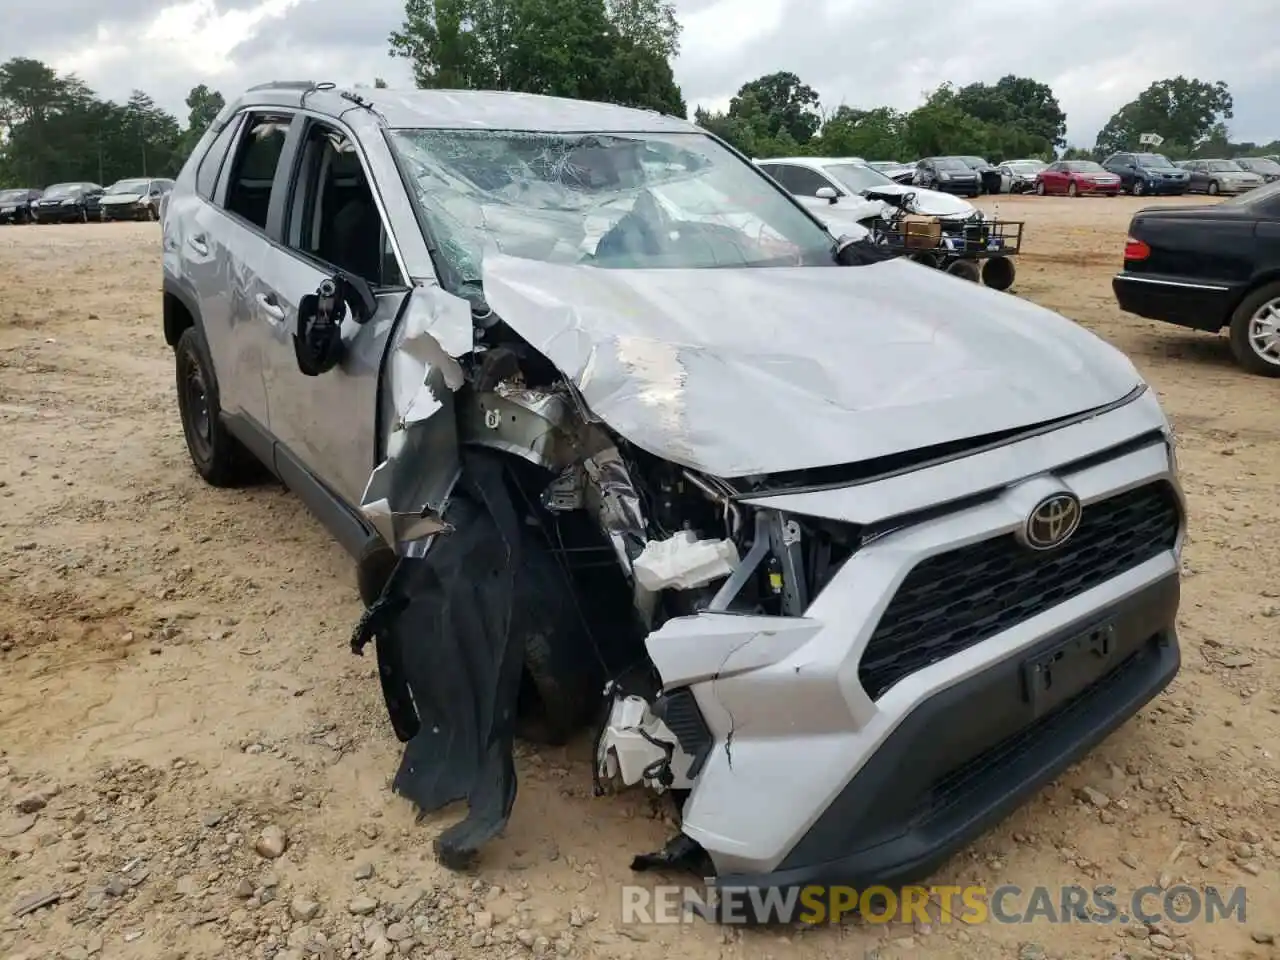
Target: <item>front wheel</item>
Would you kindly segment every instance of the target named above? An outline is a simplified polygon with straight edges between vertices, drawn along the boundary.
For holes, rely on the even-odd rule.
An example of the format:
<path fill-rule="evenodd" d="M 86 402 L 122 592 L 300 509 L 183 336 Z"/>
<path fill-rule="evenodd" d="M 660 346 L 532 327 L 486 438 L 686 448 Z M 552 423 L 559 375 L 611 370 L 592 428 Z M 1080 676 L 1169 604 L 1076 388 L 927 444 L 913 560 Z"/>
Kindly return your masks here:
<path fill-rule="evenodd" d="M 1145 191 L 1143 181 L 1135 179 L 1132 186 L 1132 194 L 1135 196 L 1142 196 Z"/>
<path fill-rule="evenodd" d="M 1078 197 L 1079 193 L 1077 186 L 1073 181 L 1068 188 L 1068 196 L 1073 198 Z"/>
<path fill-rule="evenodd" d="M 1037 196 L 1042 196 L 1042 197 L 1046 195 L 1046 188 L 1044 182 L 1037 182 L 1035 190 Z"/>
<path fill-rule="evenodd" d="M 1244 299 L 1233 313 L 1229 329 L 1229 340 L 1233 355 L 1242 368 L 1253 374 L 1271 377 L 1280 377 L 1280 281 L 1265 285 Z"/>
<path fill-rule="evenodd" d="M 1208 195 L 1213 196 L 1217 196 L 1220 191 L 1220 187 L 1217 181 L 1212 181 L 1208 184 L 1207 191 Z"/>

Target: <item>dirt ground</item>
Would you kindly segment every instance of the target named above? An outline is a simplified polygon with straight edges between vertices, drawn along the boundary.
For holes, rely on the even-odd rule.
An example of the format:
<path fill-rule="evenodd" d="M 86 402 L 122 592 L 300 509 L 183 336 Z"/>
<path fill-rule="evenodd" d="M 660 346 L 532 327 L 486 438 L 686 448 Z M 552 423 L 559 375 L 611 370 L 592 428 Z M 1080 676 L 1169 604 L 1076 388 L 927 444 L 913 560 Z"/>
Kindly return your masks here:
<path fill-rule="evenodd" d="M 159 230 L 153 223 L 0 228 L 0 887 L 0 958 L 124 958 L 479 957 L 720 958 L 1091 958 L 1280 956 L 1280 637 L 1280 438 L 1276 383 L 1237 370 L 1223 340 L 1121 315 L 1109 289 L 1136 200 L 1001 198 L 1000 212 L 1029 222 L 1015 293 L 1071 316 L 1126 351 L 1158 390 L 1176 427 L 1191 518 L 1180 629 L 1185 668 L 1171 689 L 1038 798 L 938 871 L 934 884 L 1114 885 L 1122 896 L 1148 883 L 1247 888 L 1247 921 L 1158 925 L 853 923 L 804 931 L 623 924 L 621 886 L 658 881 L 629 871 L 632 855 L 659 847 L 671 831 L 665 808 L 641 793 L 593 798 L 587 743 L 519 752 L 520 791 L 511 823 L 473 876 L 452 875 L 433 862 L 430 839 L 453 814 L 420 821 L 388 787 L 400 753 L 385 717 L 372 660 L 348 652 L 348 634 L 360 611 L 350 560 L 292 496 L 273 484 L 235 492 L 207 488 L 190 468 L 176 411 L 172 359 L 161 332 Z M 50 903 L 19 918 L 34 896 Z"/>

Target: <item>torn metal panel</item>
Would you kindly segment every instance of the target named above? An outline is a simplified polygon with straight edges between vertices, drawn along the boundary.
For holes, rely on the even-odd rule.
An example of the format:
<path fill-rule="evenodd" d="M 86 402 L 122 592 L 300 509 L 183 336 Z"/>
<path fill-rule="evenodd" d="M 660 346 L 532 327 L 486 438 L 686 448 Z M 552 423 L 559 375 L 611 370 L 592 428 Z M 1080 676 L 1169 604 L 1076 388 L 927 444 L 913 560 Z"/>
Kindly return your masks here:
<path fill-rule="evenodd" d="M 472 349 L 473 335 L 470 303 L 435 286 L 418 286 L 411 293 L 386 359 L 387 394 L 391 397 L 385 459 L 372 473 L 361 500 L 361 509 L 386 543 L 401 552 L 404 545 L 447 529 L 439 514 L 459 472 L 458 447 L 454 394 L 465 382 L 458 358 Z"/>
<path fill-rule="evenodd" d="M 1123 397 L 1141 381 L 1131 363 L 1117 352 L 1099 350 L 1094 336 L 1049 310 L 899 259 L 858 268 L 678 269 L 614 269 L 553 263 L 493 254 L 483 260 L 485 300 L 507 324 L 572 378 L 591 410 L 622 436 L 656 456 L 714 476 L 733 477 L 848 463 L 1067 416 Z"/>

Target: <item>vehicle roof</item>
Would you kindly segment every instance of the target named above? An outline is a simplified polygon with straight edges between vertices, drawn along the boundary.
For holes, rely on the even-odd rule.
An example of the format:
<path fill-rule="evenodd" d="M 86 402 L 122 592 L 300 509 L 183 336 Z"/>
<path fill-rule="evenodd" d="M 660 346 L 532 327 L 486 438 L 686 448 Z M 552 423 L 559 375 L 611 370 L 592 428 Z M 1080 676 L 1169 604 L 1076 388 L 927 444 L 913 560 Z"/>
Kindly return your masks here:
<path fill-rule="evenodd" d="M 608 104 L 531 94 L 495 91 L 350 88 L 304 81 L 279 81 L 250 88 L 227 109 L 226 114 L 246 106 L 299 107 L 303 105 L 335 116 L 362 106 L 352 98 L 363 100 L 390 128 L 475 129 L 554 132 L 706 132 L 687 120 L 651 111 Z"/>

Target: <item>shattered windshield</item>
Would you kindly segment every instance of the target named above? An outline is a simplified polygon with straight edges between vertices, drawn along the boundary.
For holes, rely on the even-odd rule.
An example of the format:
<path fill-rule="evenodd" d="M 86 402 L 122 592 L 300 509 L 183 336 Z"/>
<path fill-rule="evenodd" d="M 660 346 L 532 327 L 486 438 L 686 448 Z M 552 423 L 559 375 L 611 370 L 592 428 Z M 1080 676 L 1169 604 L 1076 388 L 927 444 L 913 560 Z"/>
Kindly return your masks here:
<path fill-rule="evenodd" d="M 856 193 L 885 186 L 897 187 L 894 181 L 868 166 L 860 164 L 848 163 L 826 165 L 822 168 L 825 172 L 834 177 L 844 186 L 852 192 Z"/>
<path fill-rule="evenodd" d="M 834 265 L 835 239 L 764 176 L 712 139 L 701 134 L 615 133 L 554 133 L 482 130 L 404 129 L 391 132 L 392 143 L 404 161 L 441 256 L 463 287 L 479 288 L 484 254 L 498 253 L 557 264 L 583 264 L 612 268 L 690 268 Z"/>
<path fill-rule="evenodd" d="M 124 194 L 136 194 L 145 192 L 150 181 L 145 179 L 128 180 L 120 181 L 110 187 L 105 193 L 115 195 Z"/>

